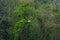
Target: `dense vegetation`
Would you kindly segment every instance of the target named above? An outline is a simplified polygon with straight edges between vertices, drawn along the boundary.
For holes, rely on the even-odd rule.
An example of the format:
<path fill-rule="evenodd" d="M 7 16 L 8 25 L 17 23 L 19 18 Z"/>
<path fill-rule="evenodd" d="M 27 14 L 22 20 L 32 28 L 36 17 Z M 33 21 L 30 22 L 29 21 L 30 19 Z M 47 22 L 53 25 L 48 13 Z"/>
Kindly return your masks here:
<path fill-rule="evenodd" d="M 60 40 L 60 4 L 59 6 L 60 2 L 59 4 L 60 1 L 58 0 L 0 0 L 0 40 Z"/>

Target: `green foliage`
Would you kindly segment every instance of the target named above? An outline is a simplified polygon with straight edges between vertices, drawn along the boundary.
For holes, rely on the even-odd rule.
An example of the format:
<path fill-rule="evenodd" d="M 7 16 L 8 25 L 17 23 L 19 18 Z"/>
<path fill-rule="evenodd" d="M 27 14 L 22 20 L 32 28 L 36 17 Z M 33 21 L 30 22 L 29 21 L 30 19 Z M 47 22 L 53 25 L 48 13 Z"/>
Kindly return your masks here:
<path fill-rule="evenodd" d="M 22 29 L 24 24 L 25 24 L 26 20 L 24 19 L 19 20 L 15 25 L 14 28 L 14 40 L 17 40 L 18 35 L 19 37 L 19 33 Z"/>
<path fill-rule="evenodd" d="M 59 25 L 60 27 L 60 14 L 59 9 L 60 11 L 60 6 L 58 5 L 56 4 L 58 4 L 57 1 L 53 0 L 0 0 L 0 40 L 59 40 L 60 38 L 60 30 L 59 32 L 60 28 Z"/>

